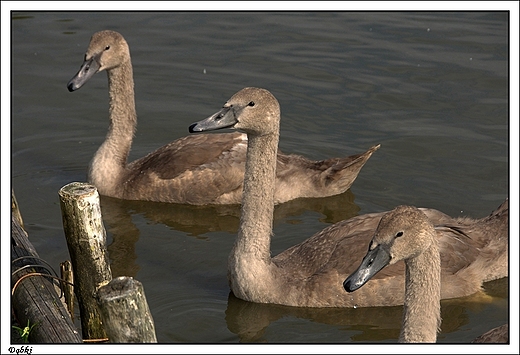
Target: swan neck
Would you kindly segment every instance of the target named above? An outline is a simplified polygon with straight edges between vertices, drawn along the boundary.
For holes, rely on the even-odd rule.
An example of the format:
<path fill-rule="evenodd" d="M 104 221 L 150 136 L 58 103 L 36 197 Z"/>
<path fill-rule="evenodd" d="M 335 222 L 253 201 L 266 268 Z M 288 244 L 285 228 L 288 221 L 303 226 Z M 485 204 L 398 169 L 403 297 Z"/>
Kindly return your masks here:
<path fill-rule="evenodd" d="M 110 122 L 107 135 L 104 142 L 99 148 L 91 162 L 89 173 L 89 179 L 98 189 L 101 194 L 114 195 L 109 191 L 114 191 L 126 169 L 127 161 L 136 127 L 137 119 L 135 104 L 133 75 L 131 62 L 128 60 L 117 67 L 107 70 L 109 97 L 109 118 Z"/>
<path fill-rule="evenodd" d="M 129 60 L 116 67 L 107 71 L 108 78 L 109 100 L 109 114 L 110 122 L 109 137 L 117 140 L 124 144 L 125 149 L 128 153 L 135 130 L 137 121 L 137 117 L 135 105 L 134 86 L 132 66 Z"/>
<path fill-rule="evenodd" d="M 434 236 L 431 246 L 425 251 L 416 257 L 405 260 L 406 268 L 406 280 L 403 321 L 403 325 L 399 341 L 416 343 L 417 342 L 436 342 L 438 332 L 440 325 L 440 301 L 441 279 L 440 281 L 441 269 L 440 256 L 436 240 Z"/>
<path fill-rule="evenodd" d="M 252 254 L 257 258 L 264 260 L 270 260 L 270 242 L 272 229 L 274 206 L 274 197 L 277 149 L 279 137 L 279 133 L 274 133 L 267 135 L 248 137 L 248 145 L 244 179 L 241 218 L 237 241 L 235 248 L 241 253 L 246 254 Z"/>
<path fill-rule="evenodd" d="M 274 194 L 276 159 L 278 140 L 278 133 L 269 135 L 259 136 L 248 135 L 248 145 L 243 188 L 242 207 L 238 235 L 228 261 L 228 276 L 231 288 L 236 297 L 255 302 L 270 302 L 270 291 L 274 283 L 274 277 L 270 254 L 270 244 L 272 228 L 274 205 Z"/>

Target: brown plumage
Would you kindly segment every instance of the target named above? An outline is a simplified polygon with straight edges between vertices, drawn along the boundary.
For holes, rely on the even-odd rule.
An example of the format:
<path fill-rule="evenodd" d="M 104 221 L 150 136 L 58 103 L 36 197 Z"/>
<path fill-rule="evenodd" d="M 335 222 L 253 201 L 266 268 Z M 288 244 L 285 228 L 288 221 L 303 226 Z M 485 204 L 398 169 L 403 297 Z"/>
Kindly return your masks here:
<path fill-rule="evenodd" d="M 247 156 L 240 226 L 237 238 L 228 260 L 228 276 L 231 289 L 236 297 L 252 302 L 281 304 L 292 306 L 319 307 L 390 306 L 403 304 L 404 292 L 404 264 L 400 262 L 383 269 L 372 281 L 356 292 L 348 294 L 343 288 L 343 280 L 356 269 L 379 222 L 384 213 L 367 214 L 342 221 L 328 227 L 306 240 L 271 258 L 270 248 L 274 203 L 276 156 L 279 133 L 280 108 L 277 100 L 268 90 L 256 88 L 244 88 L 229 99 L 221 110 L 208 118 L 190 126 L 191 133 L 224 128 L 233 128 L 247 133 L 249 141 Z M 490 216 L 477 220 L 452 218 L 438 211 L 430 209 L 422 209 L 434 225 L 441 255 L 442 279 L 441 298 L 466 296 L 480 290 L 482 282 L 507 276 L 508 224 L 508 199 Z"/>
<path fill-rule="evenodd" d="M 500 326 L 499 326 L 488 331 L 474 339 L 471 343 L 509 343 L 509 324 L 505 324 Z"/>
<path fill-rule="evenodd" d="M 174 141 L 139 159 L 128 164 L 127 161 L 137 121 L 135 106 L 133 73 L 129 48 L 122 35 L 113 31 L 103 31 L 93 34 L 85 56 L 85 61 L 79 71 L 67 84 L 69 91 L 77 90 L 96 73 L 106 69 L 108 78 L 110 126 L 105 140 L 96 153 L 90 164 L 87 180 L 98 188 L 99 194 L 129 200 L 143 200 L 200 205 L 209 204 L 239 204 L 241 200 L 247 140 L 246 134 L 236 132 L 223 134 L 191 135 Z M 375 145 L 364 153 L 347 157 L 313 161 L 298 155 L 287 155 L 280 152 L 277 157 L 276 204 L 282 203 L 300 197 L 324 197 L 343 193 L 351 186 L 361 169 L 379 145 Z"/>

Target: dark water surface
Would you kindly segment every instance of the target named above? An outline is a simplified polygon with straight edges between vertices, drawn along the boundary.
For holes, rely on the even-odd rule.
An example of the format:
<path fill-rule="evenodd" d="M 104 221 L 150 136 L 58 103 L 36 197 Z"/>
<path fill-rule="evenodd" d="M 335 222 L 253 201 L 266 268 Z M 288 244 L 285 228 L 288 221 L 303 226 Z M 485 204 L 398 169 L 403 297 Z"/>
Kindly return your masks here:
<path fill-rule="evenodd" d="M 352 188 L 343 195 L 322 199 L 294 201 L 277 207 L 272 250 L 273 255 L 301 241 L 334 222 L 360 214 L 390 210 L 400 203 L 435 208 L 453 216 L 483 217 L 499 206 L 509 194 L 508 14 L 504 12 L 288 12 L 197 12 L 97 13 L 82 12 L 12 12 L 12 52 L 11 181 L 31 240 L 41 257 L 56 268 L 69 257 L 62 226 L 58 189 L 72 181 L 85 181 L 88 163 L 104 138 L 108 127 L 108 102 L 106 73 L 98 74 L 80 90 L 70 94 L 65 86 L 81 65 L 91 34 L 107 28 L 121 32 L 130 45 L 134 70 L 138 126 L 130 157 L 131 161 L 172 140 L 187 135 L 189 124 L 216 112 L 231 95 L 247 85 L 268 88 L 279 100 L 282 110 L 280 149 L 287 153 L 297 153 L 314 159 L 357 154 L 380 142 L 381 147 L 366 164 Z M 248 303 L 230 296 L 225 267 L 238 226 L 239 207 L 197 207 L 101 198 L 114 276 L 127 275 L 142 281 L 155 323 L 159 343 L 394 343 L 399 335 L 402 307 L 355 309 L 306 309 Z M 485 293 L 442 303 L 442 328 L 438 343 L 467 343 L 486 330 L 509 321 L 509 278 L 486 285 Z"/>

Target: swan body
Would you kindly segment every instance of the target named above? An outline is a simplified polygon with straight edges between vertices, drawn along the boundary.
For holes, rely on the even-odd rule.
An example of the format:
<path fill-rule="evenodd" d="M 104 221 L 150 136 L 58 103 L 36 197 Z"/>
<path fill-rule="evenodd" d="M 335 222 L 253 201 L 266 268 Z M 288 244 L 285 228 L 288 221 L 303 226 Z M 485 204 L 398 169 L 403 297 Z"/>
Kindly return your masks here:
<path fill-rule="evenodd" d="M 228 277 L 231 289 L 235 296 L 246 301 L 308 307 L 361 307 L 402 305 L 404 296 L 404 263 L 397 263 L 385 269 L 371 282 L 357 292 L 349 294 L 343 288 L 343 280 L 356 269 L 358 260 L 362 258 L 383 213 L 376 213 L 359 216 L 331 225 L 308 239 L 272 257 L 270 250 L 274 203 L 276 156 L 279 134 L 280 108 L 277 99 L 266 89 L 247 87 L 232 96 L 217 113 L 190 126 L 190 132 L 200 132 L 225 128 L 232 128 L 248 134 L 248 141 L 240 224 L 238 234 L 228 260 Z M 508 200 L 489 216 L 478 220 L 464 219 L 454 219 L 436 210 L 422 209 L 435 226 L 435 231 L 441 253 L 441 298 L 449 298 L 465 296 L 480 290 L 482 282 L 507 276 Z"/>
<path fill-rule="evenodd" d="M 117 32 L 107 30 L 94 33 L 85 55 L 85 60 L 79 71 L 69 82 L 67 86 L 70 92 L 80 89 L 96 72 L 106 71 L 108 78 L 110 124 L 106 138 L 93 157 L 88 170 L 88 181 L 94 185 L 102 195 L 129 200 L 142 200 L 199 205 L 214 204 L 239 204 L 241 200 L 246 151 L 248 142 L 246 135 L 239 132 L 202 135 L 190 135 L 176 140 L 131 163 L 127 162 L 137 122 L 137 116 L 135 106 L 133 73 L 129 47 L 122 35 Z M 362 154 L 341 158 L 333 158 L 315 162 L 301 156 L 278 153 L 276 159 L 276 173 L 275 203 L 279 204 L 300 197 L 324 197 L 343 193 L 351 186 L 361 169 L 379 145 Z"/>

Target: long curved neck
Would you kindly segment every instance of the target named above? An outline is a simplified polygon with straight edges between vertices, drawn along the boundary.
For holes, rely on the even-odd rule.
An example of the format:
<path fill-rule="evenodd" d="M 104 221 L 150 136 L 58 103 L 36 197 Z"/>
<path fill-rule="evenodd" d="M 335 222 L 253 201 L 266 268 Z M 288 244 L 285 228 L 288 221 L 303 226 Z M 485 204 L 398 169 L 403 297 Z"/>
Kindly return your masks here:
<path fill-rule="evenodd" d="M 261 136 L 248 135 L 248 144 L 244 182 L 240 225 L 236 241 L 229 259 L 229 268 L 231 287 L 236 296 L 244 299 L 254 301 L 260 297 L 262 285 L 271 279 L 269 268 L 271 261 L 270 250 L 274 205 L 274 196 L 276 165 L 276 157 L 279 138 L 278 130 L 274 133 Z"/>
<path fill-rule="evenodd" d="M 406 268 L 406 286 L 405 294 L 403 324 L 400 335 L 399 342 L 404 343 L 431 342 L 436 342 L 438 332 L 440 325 L 440 292 L 441 288 L 440 275 L 441 271 L 440 256 L 437 245 L 434 241 L 431 247 L 421 254 L 414 258 L 405 260 Z"/>
<path fill-rule="evenodd" d="M 248 141 L 248 146 L 245 170 L 241 216 L 241 220 L 237 242 L 237 247 L 243 248 L 245 252 L 252 252 L 263 258 L 270 258 L 270 238 L 272 230 L 272 226 L 274 206 L 274 197 L 276 158 L 278 139 L 278 135 L 275 134 L 260 136 L 250 137 Z"/>
<path fill-rule="evenodd" d="M 137 118 L 135 107 L 134 88 L 132 65 L 130 59 L 117 67 L 107 71 L 108 78 L 109 100 L 109 114 L 110 122 L 108 132 L 104 142 L 99 148 L 91 162 L 89 173 L 89 179 L 98 189 L 101 194 L 114 195 L 109 191 L 114 191 L 124 173 L 132 141 L 136 126 Z"/>

